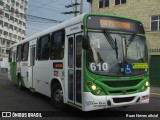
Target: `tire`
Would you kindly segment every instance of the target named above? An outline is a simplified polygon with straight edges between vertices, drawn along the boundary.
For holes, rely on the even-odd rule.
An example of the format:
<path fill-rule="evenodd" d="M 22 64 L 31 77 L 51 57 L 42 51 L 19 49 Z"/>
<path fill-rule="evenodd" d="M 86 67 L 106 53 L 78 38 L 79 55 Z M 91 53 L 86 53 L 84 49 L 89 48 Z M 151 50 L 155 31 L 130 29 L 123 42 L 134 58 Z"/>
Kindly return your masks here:
<path fill-rule="evenodd" d="M 18 88 L 21 90 L 25 89 L 24 88 L 22 84 L 22 82 L 21 77 L 18 77 Z"/>
<path fill-rule="evenodd" d="M 123 108 L 128 108 L 130 106 L 123 106 Z"/>
<path fill-rule="evenodd" d="M 60 84 L 59 83 L 55 83 L 52 87 L 51 92 L 51 98 L 52 106 L 57 109 L 62 110 L 64 110 L 65 106 L 64 102 L 63 101 L 63 92 Z"/>

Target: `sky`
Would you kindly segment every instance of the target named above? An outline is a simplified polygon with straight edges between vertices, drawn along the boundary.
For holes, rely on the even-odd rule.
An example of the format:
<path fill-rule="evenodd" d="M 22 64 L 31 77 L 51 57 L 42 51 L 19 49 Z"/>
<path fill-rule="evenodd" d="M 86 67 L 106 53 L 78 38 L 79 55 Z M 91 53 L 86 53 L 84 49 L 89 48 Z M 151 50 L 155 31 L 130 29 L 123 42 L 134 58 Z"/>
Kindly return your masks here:
<path fill-rule="evenodd" d="M 27 28 L 26 33 L 27 37 L 31 36 L 35 34 L 52 26 L 58 24 L 56 21 L 56 23 L 52 21 L 38 18 L 32 16 L 43 17 L 41 18 L 51 19 L 59 21 L 64 21 L 75 16 L 72 14 L 67 15 L 61 13 L 63 12 L 66 12 L 73 11 L 73 8 L 66 8 L 65 5 L 69 5 L 75 2 L 75 0 L 28 0 L 28 13 L 26 14 L 30 15 L 27 17 Z M 84 13 L 88 13 L 89 11 L 89 3 L 86 2 L 86 0 L 83 0 L 84 5 L 83 9 Z M 80 3 L 80 0 L 77 0 L 78 3 Z M 78 5 L 78 9 L 79 11 L 79 7 Z"/>

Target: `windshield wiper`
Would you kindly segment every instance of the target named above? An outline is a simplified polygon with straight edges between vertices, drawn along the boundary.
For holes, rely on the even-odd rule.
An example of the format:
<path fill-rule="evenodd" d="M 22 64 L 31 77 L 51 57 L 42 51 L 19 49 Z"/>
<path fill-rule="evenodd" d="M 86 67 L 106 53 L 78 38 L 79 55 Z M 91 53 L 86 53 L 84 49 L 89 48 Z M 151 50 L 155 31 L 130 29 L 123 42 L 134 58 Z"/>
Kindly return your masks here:
<path fill-rule="evenodd" d="M 136 33 L 133 33 L 129 39 L 128 41 L 129 41 L 127 45 L 125 46 L 127 47 L 131 46 L 130 45 L 134 40 L 136 36 Z"/>
<path fill-rule="evenodd" d="M 112 48 L 113 49 L 114 49 L 116 53 L 116 57 L 118 60 L 118 53 L 117 40 L 115 38 L 115 41 L 114 41 L 107 30 L 104 30 L 104 35 Z"/>
<path fill-rule="evenodd" d="M 107 40 L 112 48 L 115 49 L 116 48 L 114 40 L 112 38 L 107 30 L 103 30 L 105 31 L 103 32 Z"/>

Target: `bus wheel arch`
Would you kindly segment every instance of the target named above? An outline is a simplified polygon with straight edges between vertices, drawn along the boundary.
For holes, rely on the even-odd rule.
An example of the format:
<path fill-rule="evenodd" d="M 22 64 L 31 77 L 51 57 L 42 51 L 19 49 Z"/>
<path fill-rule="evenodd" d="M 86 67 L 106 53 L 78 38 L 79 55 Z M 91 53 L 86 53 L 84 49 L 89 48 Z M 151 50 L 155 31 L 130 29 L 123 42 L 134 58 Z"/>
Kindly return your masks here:
<path fill-rule="evenodd" d="M 53 79 L 51 83 L 51 98 L 52 106 L 57 109 L 63 110 L 65 107 L 64 102 L 64 98 L 62 85 L 58 79 Z"/>

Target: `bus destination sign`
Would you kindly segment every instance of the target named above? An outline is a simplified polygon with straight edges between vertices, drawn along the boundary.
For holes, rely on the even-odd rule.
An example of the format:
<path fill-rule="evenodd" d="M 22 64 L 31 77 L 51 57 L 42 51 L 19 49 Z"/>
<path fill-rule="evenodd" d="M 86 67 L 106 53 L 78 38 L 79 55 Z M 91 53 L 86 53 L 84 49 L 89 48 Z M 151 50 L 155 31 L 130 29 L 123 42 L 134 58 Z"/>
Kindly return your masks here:
<path fill-rule="evenodd" d="M 100 19 L 100 24 L 101 28 L 120 28 L 127 29 L 131 29 L 131 23 L 127 22 L 123 22 L 119 21 L 111 20 Z"/>
<path fill-rule="evenodd" d="M 87 24 L 86 24 L 88 29 L 97 29 L 102 30 L 106 29 L 107 31 L 107 29 L 113 31 L 121 31 L 128 32 L 137 33 L 144 34 L 144 30 L 143 26 L 141 22 L 129 19 L 116 17 L 114 16 L 88 16 L 87 19 Z"/>

